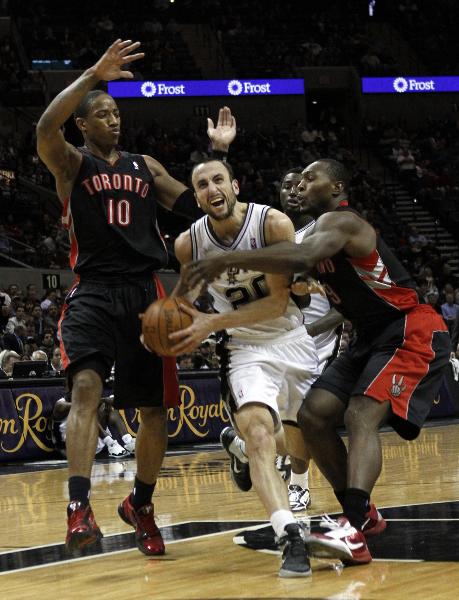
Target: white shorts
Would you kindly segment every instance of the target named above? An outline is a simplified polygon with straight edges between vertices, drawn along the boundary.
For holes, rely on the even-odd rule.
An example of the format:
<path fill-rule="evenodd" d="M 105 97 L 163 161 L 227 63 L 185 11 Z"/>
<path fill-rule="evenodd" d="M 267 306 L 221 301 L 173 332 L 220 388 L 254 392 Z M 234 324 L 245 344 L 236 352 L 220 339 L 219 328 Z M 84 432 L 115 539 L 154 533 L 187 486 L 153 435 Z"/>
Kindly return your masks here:
<path fill-rule="evenodd" d="M 230 413 L 237 412 L 244 404 L 255 403 L 265 405 L 270 409 L 275 420 L 276 430 L 280 427 L 281 421 L 291 421 L 296 423 L 298 410 L 310 387 L 318 375 L 318 360 L 315 343 L 303 326 L 264 343 L 253 344 L 232 338 L 227 344 L 227 382 L 232 398 L 227 402 Z"/>

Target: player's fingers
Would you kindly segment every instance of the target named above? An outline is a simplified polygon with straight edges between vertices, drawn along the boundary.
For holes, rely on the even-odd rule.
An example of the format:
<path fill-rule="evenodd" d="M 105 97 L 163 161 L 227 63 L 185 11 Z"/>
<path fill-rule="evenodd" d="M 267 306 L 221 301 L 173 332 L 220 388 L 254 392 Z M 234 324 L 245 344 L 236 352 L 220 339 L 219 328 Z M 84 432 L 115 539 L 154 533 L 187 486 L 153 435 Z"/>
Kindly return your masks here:
<path fill-rule="evenodd" d="M 131 39 L 125 40 L 118 39 L 116 43 L 121 49 L 126 47 L 133 43 Z"/>
<path fill-rule="evenodd" d="M 131 79 L 135 78 L 134 77 L 133 73 L 131 71 L 121 70 L 120 73 L 120 78 Z"/>
<path fill-rule="evenodd" d="M 122 56 L 126 56 L 126 55 L 131 53 L 138 48 L 139 48 L 140 44 L 140 42 L 135 42 L 121 49 L 119 53 Z"/>
<path fill-rule="evenodd" d="M 212 119 L 211 118 L 207 118 L 207 131 L 215 129 L 214 123 Z"/>
<path fill-rule="evenodd" d="M 182 311 L 191 316 L 193 316 L 199 312 L 195 309 L 191 307 L 181 303 L 179 303 L 181 311 Z"/>
<path fill-rule="evenodd" d="M 127 64 L 136 60 L 138 60 L 144 58 L 145 54 L 146 53 L 140 52 L 142 53 L 137 53 L 133 55 L 124 56 L 122 59 L 123 63 L 126 64 Z"/>

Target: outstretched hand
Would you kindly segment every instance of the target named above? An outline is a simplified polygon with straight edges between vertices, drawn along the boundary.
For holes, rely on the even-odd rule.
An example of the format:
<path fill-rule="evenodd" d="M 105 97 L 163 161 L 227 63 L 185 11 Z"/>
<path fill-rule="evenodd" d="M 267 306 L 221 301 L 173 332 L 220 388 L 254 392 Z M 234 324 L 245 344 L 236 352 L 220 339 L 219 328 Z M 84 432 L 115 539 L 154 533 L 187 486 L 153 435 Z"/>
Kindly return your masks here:
<path fill-rule="evenodd" d="M 215 127 L 212 118 L 207 118 L 207 133 L 211 141 L 214 150 L 227 151 L 230 145 L 234 140 L 236 136 L 236 122 L 235 118 L 231 113 L 230 108 L 225 106 L 219 110 L 217 126 Z"/>
<path fill-rule="evenodd" d="M 206 259 L 187 263 L 182 265 L 179 283 L 178 285 L 179 290 L 182 294 L 199 286 L 200 292 L 201 294 L 206 288 L 207 284 L 216 279 L 220 273 L 224 271 L 226 267 L 224 263 L 224 255 L 222 255 Z"/>
<path fill-rule="evenodd" d="M 125 70 L 121 67 L 146 56 L 143 52 L 132 54 L 140 45 L 140 42 L 132 42 L 132 40 L 125 40 L 117 39 L 106 51 L 94 66 L 94 70 L 99 80 L 110 81 L 122 78 L 129 79 L 133 79 L 134 75 L 131 71 Z"/>

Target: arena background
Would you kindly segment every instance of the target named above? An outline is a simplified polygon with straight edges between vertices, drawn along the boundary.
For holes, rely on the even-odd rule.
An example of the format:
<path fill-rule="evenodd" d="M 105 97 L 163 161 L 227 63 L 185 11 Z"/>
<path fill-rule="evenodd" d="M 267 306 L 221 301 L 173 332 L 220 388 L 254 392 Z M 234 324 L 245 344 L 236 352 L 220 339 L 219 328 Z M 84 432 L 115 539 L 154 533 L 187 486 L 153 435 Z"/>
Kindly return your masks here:
<path fill-rule="evenodd" d="M 201 0 L 143 0 L 64 3 L 53 0 L 1 1 L 0 11 L 0 350 L 14 350 L 26 361 L 37 348 L 47 353 L 50 378 L 0 380 L 0 461 L 7 465 L 55 458 L 48 419 L 55 401 L 63 392 L 63 379 L 51 363 L 57 343 L 57 325 L 60 309 L 74 276 L 68 268 L 69 241 L 60 220 L 61 206 L 55 193 L 53 179 L 36 154 L 35 122 L 51 99 L 95 61 L 116 37 L 140 40 L 146 58 L 135 65 L 133 97 L 116 97 L 122 116 L 121 148 L 155 157 L 178 179 L 188 184 L 191 166 L 210 153 L 206 131 L 206 117 L 216 118 L 220 106 L 228 105 L 236 117 L 239 131 L 230 151 L 230 161 L 242 186 L 241 199 L 277 207 L 281 175 L 292 165 L 304 166 L 323 155 L 343 161 L 352 172 L 351 203 L 373 224 L 415 279 L 419 294 L 444 317 L 453 339 L 457 359 L 459 294 L 459 115 L 458 111 L 459 71 L 456 35 L 459 8 L 455 0 L 335 1 L 320 4 L 295 0 L 280 2 Z M 222 409 L 218 389 L 214 340 L 209 339 L 204 349 L 178 359 L 183 403 L 170 418 L 170 443 L 214 443 L 227 418 Z M 458 364 L 453 361 L 432 409 L 431 422 L 454 424 L 459 410 Z M 169 291 L 178 277 L 172 242 L 190 223 L 159 209 L 159 224 L 170 253 L 170 265 L 160 276 Z M 69 142 L 82 144 L 72 119 L 64 127 Z M 353 332 L 347 323 L 342 348 Z M 19 325 L 14 319 L 19 307 L 24 308 Z M 125 416 L 135 432 L 135 414 Z"/>

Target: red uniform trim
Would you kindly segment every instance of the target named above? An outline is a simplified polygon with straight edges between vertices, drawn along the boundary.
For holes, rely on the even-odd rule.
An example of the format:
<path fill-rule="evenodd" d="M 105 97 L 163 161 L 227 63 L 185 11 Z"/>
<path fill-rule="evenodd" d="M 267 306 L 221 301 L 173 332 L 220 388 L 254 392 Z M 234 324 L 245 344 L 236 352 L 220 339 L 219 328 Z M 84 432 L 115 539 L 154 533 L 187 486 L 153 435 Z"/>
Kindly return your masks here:
<path fill-rule="evenodd" d="M 422 380 L 428 373 L 430 364 L 436 356 L 432 348 L 432 339 L 435 331 L 447 331 L 444 322 L 432 308 L 426 305 L 419 305 L 405 315 L 405 325 L 403 342 L 379 372 L 363 394 L 381 402 L 390 400 L 393 413 L 406 420 L 408 416 L 411 397 Z"/>
<path fill-rule="evenodd" d="M 167 407 L 174 407 L 180 405 L 180 394 L 177 370 L 175 357 L 162 357 L 163 371 L 163 404 Z M 159 278 L 155 273 L 154 278 L 158 299 L 167 297 L 167 295 Z"/>
<path fill-rule="evenodd" d="M 62 334 L 62 330 L 61 326 L 66 312 L 68 308 L 68 304 L 65 302 L 63 306 L 60 318 L 58 322 L 58 338 L 60 343 L 61 357 L 62 364 L 65 370 L 71 362 L 66 352 Z M 78 275 L 69 291 L 67 297 L 71 295 L 78 285 L 80 280 Z"/>

